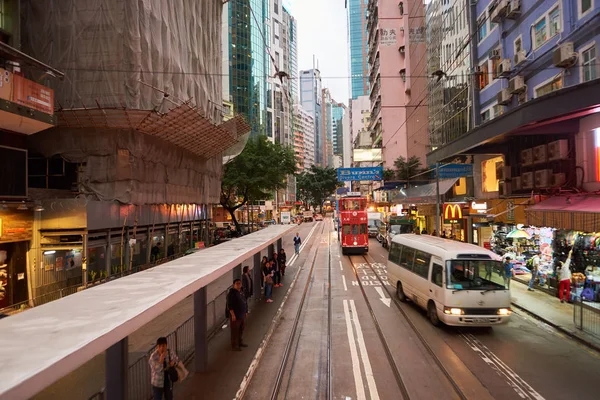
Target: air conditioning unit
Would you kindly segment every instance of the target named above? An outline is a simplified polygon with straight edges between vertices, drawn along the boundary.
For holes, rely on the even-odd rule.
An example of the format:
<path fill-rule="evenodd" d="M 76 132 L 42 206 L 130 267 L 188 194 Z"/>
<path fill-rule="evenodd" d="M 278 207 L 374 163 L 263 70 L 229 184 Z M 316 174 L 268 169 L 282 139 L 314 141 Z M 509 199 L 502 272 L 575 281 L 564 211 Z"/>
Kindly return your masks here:
<path fill-rule="evenodd" d="M 505 166 L 501 163 L 500 163 L 496 170 L 497 179 L 501 181 L 506 180 L 510 180 L 512 175 L 512 170 L 510 166 Z"/>
<path fill-rule="evenodd" d="M 541 145 L 533 148 L 533 163 L 535 164 L 546 163 L 548 159 L 547 154 L 547 145 Z"/>
<path fill-rule="evenodd" d="M 494 117 L 496 117 L 501 115 L 504 113 L 505 107 L 502 105 L 497 104 L 493 106 L 493 111 Z"/>
<path fill-rule="evenodd" d="M 519 50 L 521 51 L 516 52 L 514 56 L 514 65 L 516 66 L 520 64 L 526 60 L 527 59 L 526 52 L 523 50 Z"/>
<path fill-rule="evenodd" d="M 511 70 L 511 62 L 509 58 L 504 58 L 497 66 L 496 72 L 497 76 L 501 76 L 501 77 L 509 75 Z"/>
<path fill-rule="evenodd" d="M 493 49 L 488 53 L 488 57 L 491 59 L 497 59 L 501 58 L 502 51 L 500 50 L 502 49 Z"/>
<path fill-rule="evenodd" d="M 524 78 L 522 75 L 518 75 L 509 80 L 509 84 L 508 86 L 511 94 L 517 94 L 522 92 L 526 89 L 525 84 Z"/>
<path fill-rule="evenodd" d="M 506 14 L 506 12 L 508 8 L 509 0 L 499 0 L 496 6 L 490 15 L 490 18 L 492 22 L 497 23 L 501 22 L 501 21 Z"/>
<path fill-rule="evenodd" d="M 506 18 L 513 19 L 514 19 L 518 18 L 521 13 L 521 1 L 519 0 L 510 0 L 506 12 Z"/>
<path fill-rule="evenodd" d="M 535 171 L 535 187 L 538 188 L 546 188 L 550 186 L 552 177 L 552 170 L 548 169 L 542 169 L 544 170 L 539 170 Z"/>
<path fill-rule="evenodd" d="M 565 67 L 570 66 L 573 62 L 577 55 L 574 51 L 574 46 L 573 42 L 563 42 L 559 47 L 554 50 L 552 55 L 553 65 L 557 67 Z"/>
<path fill-rule="evenodd" d="M 521 175 L 521 185 L 522 189 L 526 190 L 529 189 L 533 189 L 534 181 L 534 173 L 532 172 L 526 172 Z"/>
<path fill-rule="evenodd" d="M 517 177 L 512 178 L 512 184 L 513 190 L 517 191 L 522 189 L 522 180 L 521 176 L 517 176 Z"/>
<path fill-rule="evenodd" d="M 524 166 L 528 166 L 533 165 L 533 150 L 531 149 L 526 149 L 521 151 L 521 165 Z"/>
<path fill-rule="evenodd" d="M 503 105 L 507 105 L 511 103 L 512 99 L 512 95 L 508 89 L 509 88 L 503 88 L 497 95 L 497 100 L 498 104 Z"/>
<path fill-rule="evenodd" d="M 512 186 L 511 182 L 508 182 L 502 181 L 500 182 L 499 183 L 499 195 L 502 196 L 508 196 L 512 194 Z"/>
<path fill-rule="evenodd" d="M 551 186 L 554 187 L 558 187 L 563 186 L 566 182 L 566 174 L 564 173 L 554 173 L 556 174 L 552 174 Z"/>
<path fill-rule="evenodd" d="M 568 140 L 559 140 L 552 142 L 548 143 L 548 160 L 551 161 L 560 160 L 564 160 L 568 158 Z"/>

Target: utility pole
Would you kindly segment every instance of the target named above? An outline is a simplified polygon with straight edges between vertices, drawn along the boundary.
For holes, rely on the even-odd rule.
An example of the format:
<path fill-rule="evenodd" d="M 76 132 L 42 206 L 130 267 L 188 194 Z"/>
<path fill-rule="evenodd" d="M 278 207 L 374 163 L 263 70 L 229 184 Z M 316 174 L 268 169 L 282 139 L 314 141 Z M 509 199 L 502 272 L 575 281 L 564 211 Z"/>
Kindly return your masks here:
<path fill-rule="evenodd" d="M 439 162 L 437 162 L 436 165 L 436 207 L 435 228 L 438 236 L 441 236 L 441 230 L 440 232 L 441 227 L 440 220 L 440 198 L 439 177 Z"/>

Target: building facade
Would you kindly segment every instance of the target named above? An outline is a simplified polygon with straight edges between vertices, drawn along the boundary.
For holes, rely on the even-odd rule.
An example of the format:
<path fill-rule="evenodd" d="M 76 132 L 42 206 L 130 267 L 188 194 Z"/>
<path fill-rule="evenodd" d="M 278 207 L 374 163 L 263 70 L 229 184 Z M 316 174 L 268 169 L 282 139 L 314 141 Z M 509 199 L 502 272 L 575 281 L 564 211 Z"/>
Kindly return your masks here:
<path fill-rule="evenodd" d="M 306 112 L 308 112 L 313 118 L 315 127 L 314 144 L 314 164 L 318 166 L 324 166 L 323 162 L 325 155 L 324 150 L 326 145 L 325 141 L 326 139 L 323 132 L 322 87 L 320 72 L 318 69 L 314 69 L 300 71 L 300 103 Z"/>
<path fill-rule="evenodd" d="M 599 158 L 597 150 L 600 146 L 600 77 L 597 54 L 600 37 L 600 2 L 587 0 L 553 1 L 512 0 L 508 1 L 478 1 L 453 16 L 461 21 L 466 14 L 466 24 L 460 22 L 457 37 L 463 41 L 449 48 L 449 60 L 465 59 L 455 70 L 447 69 L 449 82 L 453 76 L 465 76 L 464 69 L 470 71 L 465 82 L 454 85 L 451 92 L 441 88 L 444 76 L 438 85 L 430 101 L 430 124 L 436 147 L 427 155 L 428 163 L 462 162 L 472 164 L 473 175 L 459 180 L 472 181 L 472 189 L 466 195 L 488 204 L 502 204 L 505 209 L 491 223 L 521 224 L 550 229 L 554 236 L 553 243 L 566 232 L 579 231 L 582 237 L 600 231 L 600 227 L 592 216 L 600 210 L 590 204 L 600 204 L 600 199 L 593 194 L 600 188 Z M 443 58 L 443 38 L 429 30 L 431 72 Z M 444 0 L 431 3 L 427 11 L 429 22 L 438 19 L 437 23 L 428 23 L 428 28 L 443 25 Z M 485 234 L 479 229 L 472 231 L 466 222 L 464 240 L 489 244 L 491 228 Z M 444 122 L 442 115 L 453 115 L 460 115 L 460 119 Z M 579 271 L 584 264 L 577 261 L 574 268 Z M 452 104 L 451 98 L 462 99 Z"/>
<path fill-rule="evenodd" d="M 315 126 L 314 119 L 311 113 L 307 112 L 301 105 L 296 105 L 294 109 L 295 110 L 294 115 L 295 143 L 298 142 L 295 147 L 295 151 L 302 154 L 303 169 L 308 169 L 315 164 Z M 300 143 L 300 137 L 302 138 L 302 142 Z"/>
<path fill-rule="evenodd" d="M 367 55 L 368 51 L 367 22 L 367 10 L 368 0 L 346 0 L 349 53 L 349 66 L 351 95 L 353 99 L 366 95 L 369 87 L 367 79 L 368 75 Z"/>
<path fill-rule="evenodd" d="M 323 156 L 322 165 L 326 167 L 333 165 L 333 122 L 333 101 L 330 90 L 327 88 L 322 89 L 322 130 L 324 138 L 323 143 Z"/>
<path fill-rule="evenodd" d="M 429 144 L 428 139 L 426 111 L 427 104 L 424 100 L 427 88 L 425 74 L 426 70 L 425 55 L 424 9 L 420 1 L 397 2 L 393 0 L 385 0 L 377 1 L 371 0 L 368 4 L 369 19 L 368 26 L 369 53 L 368 53 L 371 113 L 371 122 L 369 129 L 372 137 L 373 147 L 382 149 L 383 164 L 387 168 L 394 168 L 394 163 L 399 156 L 407 159 L 412 156 L 424 158 Z"/>
<path fill-rule="evenodd" d="M 344 142 L 343 138 L 344 134 L 343 119 L 346 112 L 346 106 L 342 103 L 338 103 L 333 100 L 332 109 L 333 131 L 332 146 L 333 144 L 333 154 L 339 156 L 343 156 L 344 148 Z"/>

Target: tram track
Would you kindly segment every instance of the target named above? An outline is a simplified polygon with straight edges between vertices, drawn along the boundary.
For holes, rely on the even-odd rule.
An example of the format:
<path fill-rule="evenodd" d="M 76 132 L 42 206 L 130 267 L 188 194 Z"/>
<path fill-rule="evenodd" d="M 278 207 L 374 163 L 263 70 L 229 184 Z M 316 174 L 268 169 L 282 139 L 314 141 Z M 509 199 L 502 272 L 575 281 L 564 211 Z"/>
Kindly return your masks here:
<path fill-rule="evenodd" d="M 315 265 L 320 252 L 318 247 L 314 254 L 301 298 L 283 354 L 270 397 L 271 400 L 283 399 L 287 398 L 290 387 L 293 381 L 294 369 L 301 339 L 302 330 L 300 322 L 306 310 L 305 301 L 313 283 Z M 332 307 L 331 284 L 331 236 L 326 228 L 328 226 L 327 222 L 323 222 L 323 226 L 319 236 L 322 238 L 324 232 L 328 232 L 327 239 L 327 250 L 328 254 L 327 261 L 328 265 L 327 278 L 327 331 L 325 359 L 327 364 L 325 368 L 327 376 L 323 379 L 319 377 L 317 394 L 316 399 L 333 400 L 332 375 L 332 359 L 331 355 L 332 343 Z M 321 242 L 316 243 L 317 247 Z M 324 381 L 325 388 L 322 387 Z"/>
<path fill-rule="evenodd" d="M 355 257 L 364 260 L 363 264 L 367 265 L 379 282 L 381 286 L 387 293 L 393 303 L 404 318 L 411 330 L 425 349 L 454 390 L 457 396 L 462 400 L 468 399 L 455 380 L 418 329 L 410 317 L 402 307 L 397 298 L 388 288 L 377 271 L 373 267 L 373 263 L 364 255 Z M 357 269 L 357 262 L 353 261 L 353 256 L 348 256 L 352 266 L 355 277 L 364 299 L 385 352 L 390 366 L 395 377 L 403 399 L 410 400 L 410 395 L 404 379 L 395 361 L 389 345 L 373 309 Z"/>

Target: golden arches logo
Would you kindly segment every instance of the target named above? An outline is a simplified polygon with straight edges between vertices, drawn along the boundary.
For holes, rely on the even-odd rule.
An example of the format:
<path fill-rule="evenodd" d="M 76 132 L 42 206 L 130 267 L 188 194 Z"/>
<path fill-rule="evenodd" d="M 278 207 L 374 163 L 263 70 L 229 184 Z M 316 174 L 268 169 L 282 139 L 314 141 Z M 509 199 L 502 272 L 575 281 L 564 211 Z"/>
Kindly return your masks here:
<path fill-rule="evenodd" d="M 463 214 L 461 206 L 458 204 L 445 204 L 444 207 L 444 219 L 449 220 L 461 219 L 463 218 Z"/>

